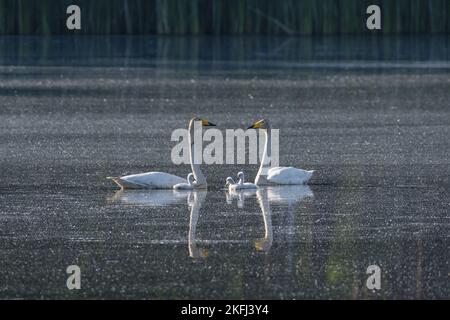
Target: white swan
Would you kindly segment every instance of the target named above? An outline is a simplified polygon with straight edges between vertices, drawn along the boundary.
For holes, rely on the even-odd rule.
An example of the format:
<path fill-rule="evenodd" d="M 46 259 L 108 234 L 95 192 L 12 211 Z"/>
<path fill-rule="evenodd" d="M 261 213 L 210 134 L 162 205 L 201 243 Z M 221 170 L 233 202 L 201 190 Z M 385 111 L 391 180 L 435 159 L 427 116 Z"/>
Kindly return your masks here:
<path fill-rule="evenodd" d="M 243 172 L 238 172 L 237 176 L 239 179 L 238 183 L 237 184 L 239 185 L 239 189 L 257 189 L 257 187 L 254 183 L 246 182 L 245 181 L 245 176 Z"/>
<path fill-rule="evenodd" d="M 226 180 L 226 185 L 228 188 L 229 192 L 233 192 L 238 190 L 257 189 L 256 185 L 252 183 L 245 182 L 245 177 L 243 172 L 238 172 L 237 176 L 240 180 L 236 183 L 231 177 L 227 177 Z"/>
<path fill-rule="evenodd" d="M 186 180 L 180 177 L 168 173 L 160 172 L 148 172 L 144 173 L 136 174 L 119 177 L 108 177 L 123 189 L 172 189 L 177 184 L 186 183 Z M 207 183 L 206 179 L 202 173 L 199 164 L 195 164 L 193 159 L 194 155 L 194 123 L 197 121 L 201 122 L 201 126 L 214 126 L 216 125 L 206 120 L 195 117 L 190 120 L 189 127 L 190 157 L 191 167 L 195 182 L 193 185 L 197 188 L 207 188 Z"/>
<path fill-rule="evenodd" d="M 192 190 L 195 188 L 194 177 L 193 173 L 189 173 L 187 177 L 187 183 L 179 183 L 173 186 L 173 189 L 176 190 Z"/>
<path fill-rule="evenodd" d="M 271 127 L 268 120 L 263 119 L 253 123 L 248 129 L 263 129 L 266 138 L 262 161 L 255 180 L 255 184 L 258 186 L 263 185 L 296 185 L 305 184 L 311 177 L 315 170 L 311 170 L 311 171 L 299 169 L 292 167 L 271 167 L 268 153 L 271 158 Z"/>
<path fill-rule="evenodd" d="M 237 182 L 236 184 L 235 182 L 231 177 L 227 177 L 226 180 L 226 187 L 228 187 L 229 192 L 236 191 L 238 186 Z"/>

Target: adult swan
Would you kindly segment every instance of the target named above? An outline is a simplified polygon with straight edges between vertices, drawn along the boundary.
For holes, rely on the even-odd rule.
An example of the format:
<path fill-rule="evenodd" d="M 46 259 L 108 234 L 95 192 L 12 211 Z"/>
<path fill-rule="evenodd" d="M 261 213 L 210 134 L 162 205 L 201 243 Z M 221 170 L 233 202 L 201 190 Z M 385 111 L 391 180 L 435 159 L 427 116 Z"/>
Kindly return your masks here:
<path fill-rule="evenodd" d="M 119 177 L 108 177 L 123 189 L 172 189 L 174 185 L 187 182 L 187 180 L 171 174 L 163 172 L 147 172 L 143 173 L 130 175 Z M 194 189 L 205 189 L 207 186 L 207 182 L 205 177 L 202 173 L 199 164 L 194 164 L 194 123 L 198 121 L 203 126 L 214 126 L 216 125 L 206 120 L 195 117 L 190 120 L 189 125 L 190 160 L 193 175 L 195 180 L 193 183 Z"/>
<path fill-rule="evenodd" d="M 268 152 L 272 158 L 271 149 L 271 127 L 268 120 L 263 119 L 253 123 L 248 129 L 263 129 L 266 139 L 261 164 L 254 182 L 257 186 L 266 185 L 296 185 L 305 184 L 311 177 L 314 171 L 309 171 L 291 167 L 271 167 Z"/>

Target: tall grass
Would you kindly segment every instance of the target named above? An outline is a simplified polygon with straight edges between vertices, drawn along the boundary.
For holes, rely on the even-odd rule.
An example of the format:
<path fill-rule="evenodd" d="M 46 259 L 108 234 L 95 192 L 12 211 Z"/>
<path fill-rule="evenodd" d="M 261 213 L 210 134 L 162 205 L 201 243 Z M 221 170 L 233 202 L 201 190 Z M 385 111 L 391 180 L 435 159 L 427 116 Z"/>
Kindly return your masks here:
<path fill-rule="evenodd" d="M 43 35 L 68 33 L 65 26 L 67 5 L 78 4 L 82 11 L 82 30 L 76 32 L 83 34 L 163 34 L 172 35 L 205 34 L 268 34 L 272 35 L 289 34 L 363 34 L 368 32 L 365 26 L 367 5 L 378 4 L 382 10 L 382 33 L 387 34 L 410 33 L 449 33 L 450 0 L 444 0 L 225 0 L 38 0 L 0 0 L 0 34 L 36 34 Z"/>

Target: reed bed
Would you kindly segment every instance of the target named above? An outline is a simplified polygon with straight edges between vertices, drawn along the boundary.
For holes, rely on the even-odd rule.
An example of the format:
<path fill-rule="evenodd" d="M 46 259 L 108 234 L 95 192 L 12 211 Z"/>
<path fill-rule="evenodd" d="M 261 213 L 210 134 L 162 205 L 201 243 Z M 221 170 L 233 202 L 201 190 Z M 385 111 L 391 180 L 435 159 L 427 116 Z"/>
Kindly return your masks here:
<path fill-rule="evenodd" d="M 448 33 L 450 29 L 448 19 L 450 12 L 450 1 L 444 0 L 275 0 L 89 0 L 0 0 L 0 34 L 24 34 L 45 35 L 74 33 L 66 29 L 66 7 L 71 4 L 78 4 L 82 10 L 82 29 L 75 32 L 83 34 L 144 34 L 189 35 L 209 34 L 214 35 L 234 35 L 255 34 L 268 35 L 363 34 L 369 32 L 365 26 L 367 5 L 378 4 L 382 10 L 382 30 L 376 32 L 384 34 Z"/>

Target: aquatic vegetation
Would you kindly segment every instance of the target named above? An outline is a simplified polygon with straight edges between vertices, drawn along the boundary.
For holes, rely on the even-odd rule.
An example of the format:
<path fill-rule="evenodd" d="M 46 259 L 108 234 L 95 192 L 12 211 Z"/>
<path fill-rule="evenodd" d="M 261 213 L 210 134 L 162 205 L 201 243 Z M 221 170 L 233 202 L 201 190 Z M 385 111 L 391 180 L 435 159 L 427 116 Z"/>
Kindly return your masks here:
<path fill-rule="evenodd" d="M 172 35 L 203 34 L 221 35 L 228 34 L 268 34 L 272 35 L 299 34 L 305 35 L 314 34 L 360 34 L 367 33 L 365 26 L 366 8 L 373 2 L 366 0 L 362 1 L 346 0 L 280 0 L 276 1 L 266 0 L 192 0 L 188 1 L 166 0 L 80 0 L 76 2 L 82 8 L 82 29 L 76 33 L 89 34 L 168 34 Z M 66 9 L 72 1 L 28 0 L 0 0 L 0 34 L 35 34 L 44 35 L 69 33 L 64 23 Z M 414 33 L 446 33 L 450 31 L 448 16 L 450 4 L 447 0 L 377 0 L 382 10 L 382 34 Z"/>

